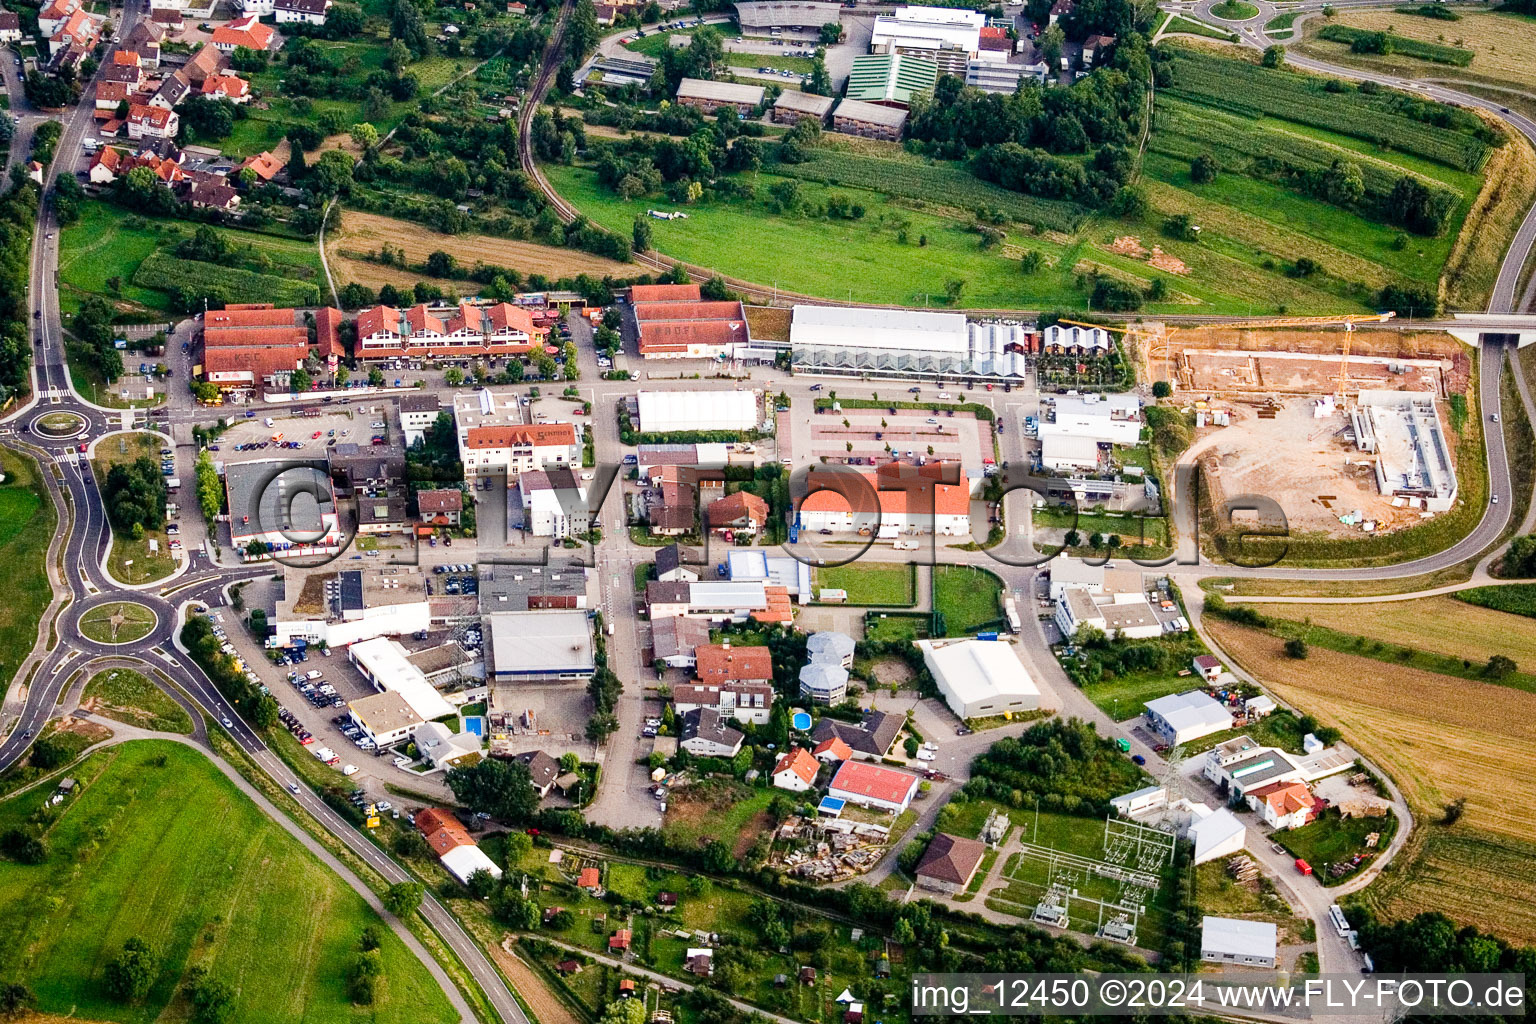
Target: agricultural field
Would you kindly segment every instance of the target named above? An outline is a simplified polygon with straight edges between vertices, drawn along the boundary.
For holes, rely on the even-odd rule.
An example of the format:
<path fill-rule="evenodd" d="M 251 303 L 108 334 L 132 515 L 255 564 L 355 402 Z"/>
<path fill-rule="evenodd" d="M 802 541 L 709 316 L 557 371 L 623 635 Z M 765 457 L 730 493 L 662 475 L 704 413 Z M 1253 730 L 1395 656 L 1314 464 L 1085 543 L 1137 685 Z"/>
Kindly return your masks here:
<path fill-rule="evenodd" d="M 1421 16 L 1391 8 L 1340 10 L 1330 20 L 1315 19 L 1305 24 L 1301 51 L 1332 62 L 1363 66 L 1407 77 L 1433 77 L 1511 86 L 1530 91 L 1530 69 L 1536 61 L 1536 36 L 1531 19 L 1520 15 L 1457 5 L 1455 21 Z M 1391 55 L 1353 54 L 1349 39 L 1327 39 L 1339 29 L 1363 32 L 1386 32 L 1402 40 Z M 1469 51 L 1470 62 L 1457 68 L 1419 58 L 1414 42 L 1422 46 Z"/>
<path fill-rule="evenodd" d="M 1525 767 L 1525 753 L 1536 736 L 1536 694 L 1448 676 L 1314 647 L 1304 661 L 1286 657 L 1279 637 L 1211 617 L 1205 624 L 1217 644 L 1243 667 L 1270 686 L 1281 699 L 1340 728 L 1346 740 L 1390 773 L 1417 815 L 1437 816 L 1448 801 L 1466 798 L 1464 824 L 1477 830 L 1529 840 L 1529 823 L 1523 811 L 1527 799 L 1536 798 L 1536 779 Z"/>
<path fill-rule="evenodd" d="M 1001 615 L 1003 583 L 997 576 L 987 570 L 968 566 L 941 566 L 934 568 L 933 605 L 936 614 L 942 617 L 945 636 L 963 636 L 997 623 Z"/>
<path fill-rule="evenodd" d="M 0 560 L 8 569 L 0 583 L 0 678 L 8 687 L 15 671 L 36 642 L 40 618 L 53 596 L 45 565 L 48 546 L 58 517 L 41 475 L 37 462 L 8 448 L 0 450 L 0 470 L 4 474 L 0 489 Z"/>
<path fill-rule="evenodd" d="M 814 570 L 817 591 L 829 588 L 847 590 L 846 604 L 852 605 L 907 607 L 916 603 L 916 567 L 912 565 L 868 562 L 855 562 L 842 566 L 821 567 Z"/>
<path fill-rule="evenodd" d="M 1463 47 L 1426 42 L 1387 31 L 1377 32 L 1333 24 L 1323 26 L 1318 35 L 1319 39 L 1348 45 L 1352 53 L 1371 53 L 1370 47 L 1384 48 L 1394 55 L 1437 64 L 1465 67 L 1472 63 L 1473 52 Z"/>
<path fill-rule="evenodd" d="M 770 287 L 847 300 L 922 306 L 942 304 L 945 282 L 963 282 L 957 306 L 1047 308 L 1084 305 L 1084 282 L 1095 272 L 1162 295 L 1143 306 L 1150 313 L 1302 313 L 1376 309 L 1381 288 L 1401 282 L 1444 288 L 1450 303 L 1481 308 L 1521 202 L 1536 189 L 1536 163 L 1524 145 L 1493 147 L 1498 134 L 1475 116 L 1386 91 L 1325 93 L 1322 78 L 1261 68 L 1248 60 L 1202 51 L 1196 40 L 1171 45 L 1173 84 L 1159 90 L 1157 123 L 1141 170 L 1146 212 L 1121 218 L 1001 189 L 970 174 L 963 164 L 927 159 L 890 145 L 829 137 L 797 165 L 770 161 L 763 172 L 735 176 L 735 185 L 754 187 L 755 198 L 707 199 L 681 210 L 688 218 L 653 223 L 654 247 L 693 265 Z M 550 165 L 545 169 L 555 189 L 601 226 L 623 235 L 657 200 L 623 201 L 584 167 Z M 1346 208 L 1318 198 L 1295 177 L 1325 172 L 1337 159 L 1360 166 L 1366 197 Z M 1437 229 L 1419 235 L 1390 222 L 1401 209 L 1385 200 L 1405 176 L 1424 187 L 1437 207 Z M 800 198 L 812 213 L 783 213 L 767 191 L 787 178 L 801 183 Z M 1208 151 L 1222 166 L 1213 182 L 1192 182 L 1190 160 Z M 836 220 L 817 213 L 831 196 L 859 206 L 862 216 Z M 981 237 L 972 223 L 979 210 L 1001 217 L 1003 239 Z M 1202 228 L 1197 242 L 1170 235 L 1166 222 L 1181 214 Z M 1029 252 L 1041 258 L 1030 274 L 1019 263 Z"/>
<path fill-rule="evenodd" d="M 1501 611 L 1476 606 L 1447 595 L 1411 601 L 1344 605 L 1255 605 L 1264 614 L 1292 620 L 1285 632 L 1307 637 L 1308 626 L 1333 631 L 1348 645 L 1383 660 L 1400 661 L 1403 648 L 1418 654 L 1438 655 L 1457 662 L 1470 662 L 1465 668 L 1474 675 L 1493 654 L 1503 654 L 1528 670 L 1536 670 L 1536 622 Z M 1353 637 L 1365 637 L 1370 645 L 1354 644 Z M 1318 638 L 1311 641 L 1334 646 L 1334 641 Z"/>
<path fill-rule="evenodd" d="M 318 299 L 323 276 L 316 247 L 309 241 L 229 228 L 214 229 L 236 247 L 236 265 L 226 266 L 175 258 L 173 247 L 191 236 L 198 224 L 171 219 L 139 217 L 104 201 L 82 202 L 80 220 L 62 230 L 59 273 L 61 305 L 66 312 L 76 310 L 85 297 L 101 296 L 124 315 L 164 314 L 170 310 L 169 288 L 192 281 L 217 283 L 225 287 L 229 301 L 269 301 L 278 303 Z"/>
<path fill-rule="evenodd" d="M 1510 585 L 1471 588 L 1455 592 L 1454 599 L 1499 612 L 1536 618 L 1536 584 L 1512 584 Z"/>
<path fill-rule="evenodd" d="M 139 741 L 94 754 L 76 776 L 86 780 L 79 795 L 55 810 L 41 809 L 52 789 L 40 787 L 0 805 L 0 826 L 18 826 L 41 817 L 51 852 L 43 865 L 0 863 L 0 901 L 15 934 L 0 950 L 0 970 L 36 991 L 40 1010 L 95 1020 L 150 1021 L 168 1014 L 180 1020 L 190 1012 L 178 991 L 190 967 L 202 967 L 237 993 L 231 1024 L 355 1021 L 359 1015 L 346 993 L 344 972 L 367 925 L 380 931 L 383 983 L 367 1017 L 381 1022 L 445 1022 L 455 1019 L 452 1009 L 425 969 L 354 891 L 239 792 L 202 754 L 177 744 Z M 158 951 L 160 965 L 146 998 L 131 1009 L 108 998 L 101 983 L 104 966 L 128 938 L 141 937 Z"/>
<path fill-rule="evenodd" d="M 401 267 L 387 266 L 363 258 L 377 253 L 383 245 L 404 252 L 409 263 L 422 264 L 433 251 L 449 252 L 465 268 L 481 263 L 514 269 L 526 275 L 539 275 L 552 280 L 585 275 L 627 277 L 636 274 L 636 267 L 583 252 L 486 235 L 471 234 L 449 235 L 412 223 L 377 214 L 346 209 L 326 233 L 327 258 L 338 286 L 354 282 L 375 289 L 386 283 L 405 288 L 424 280 L 454 291 L 475 288 L 474 283 L 433 279 Z"/>
<path fill-rule="evenodd" d="M 123 582 L 138 584 L 163 578 L 173 572 L 176 564 L 168 545 L 168 536 L 164 529 L 145 530 L 142 539 L 121 536 L 114 527 L 107 563 L 112 575 Z M 139 431 L 134 433 L 113 435 L 97 442 L 92 450 L 93 468 L 97 480 L 103 482 L 114 465 L 132 463 L 142 456 L 157 460 L 165 438 L 158 433 Z M 150 552 L 150 541 L 156 542 L 156 553 Z"/>
<path fill-rule="evenodd" d="M 193 730 L 193 723 L 185 710 L 146 676 L 130 669 L 116 668 L 99 672 L 88 682 L 83 694 L 82 707 L 95 713 L 142 728 L 158 731 L 190 734 Z"/>

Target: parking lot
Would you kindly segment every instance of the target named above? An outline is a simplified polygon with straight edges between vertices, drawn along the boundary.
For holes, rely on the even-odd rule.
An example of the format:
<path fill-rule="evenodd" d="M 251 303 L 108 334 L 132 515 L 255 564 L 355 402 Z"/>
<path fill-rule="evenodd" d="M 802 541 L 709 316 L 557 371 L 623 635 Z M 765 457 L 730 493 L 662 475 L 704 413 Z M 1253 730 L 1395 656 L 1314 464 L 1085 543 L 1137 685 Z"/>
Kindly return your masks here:
<path fill-rule="evenodd" d="M 941 407 L 936 413 L 927 410 L 853 409 L 819 411 L 811 423 L 812 459 L 826 457 L 830 460 L 860 460 L 861 464 L 872 465 L 898 457 L 915 461 L 932 459 L 960 461 L 966 475 L 980 474 L 984 459 L 992 459 L 992 424 L 977 420 L 972 413 L 943 408 L 944 403 L 936 402 Z"/>
<path fill-rule="evenodd" d="M 380 406 L 377 413 L 364 408 L 323 413 L 317 416 L 263 417 L 258 410 L 252 410 L 239 419 L 209 447 L 217 460 L 226 463 L 265 460 L 281 457 L 324 459 L 328 448 L 343 443 L 369 444 L 373 437 L 391 437 L 387 419 Z"/>

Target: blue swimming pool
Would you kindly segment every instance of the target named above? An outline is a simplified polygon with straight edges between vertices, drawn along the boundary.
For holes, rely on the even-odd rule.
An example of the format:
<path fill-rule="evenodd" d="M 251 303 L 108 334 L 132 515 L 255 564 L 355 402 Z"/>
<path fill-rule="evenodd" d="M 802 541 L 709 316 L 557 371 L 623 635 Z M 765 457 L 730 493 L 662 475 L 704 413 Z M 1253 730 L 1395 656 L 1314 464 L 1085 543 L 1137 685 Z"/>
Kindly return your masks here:
<path fill-rule="evenodd" d="M 811 728 L 812 722 L 811 715 L 805 712 L 796 712 L 792 717 L 792 727 L 798 731 L 807 731 Z"/>
<path fill-rule="evenodd" d="M 464 727 L 466 731 L 477 736 L 483 736 L 484 720 L 482 717 L 470 717 L 464 719 Z"/>

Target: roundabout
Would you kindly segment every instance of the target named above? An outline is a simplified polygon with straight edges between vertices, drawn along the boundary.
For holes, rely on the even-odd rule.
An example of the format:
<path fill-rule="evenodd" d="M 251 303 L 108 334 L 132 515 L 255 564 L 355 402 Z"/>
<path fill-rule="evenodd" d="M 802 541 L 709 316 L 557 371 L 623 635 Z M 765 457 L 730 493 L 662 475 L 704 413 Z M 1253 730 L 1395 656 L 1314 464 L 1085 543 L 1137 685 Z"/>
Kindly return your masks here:
<path fill-rule="evenodd" d="M 1242 0 L 1223 0 L 1210 8 L 1210 15 L 1225 21 L 1240 22 L 1251 20 L 1260 14 L 1259 8 Z"/>
<path fill-rule="evenodd" d="M 73 412 L 56 411 L 42 414 L 31 421 L 30 428 L 36 435 L 52 440 L 65 440 L 79 436 L 87 430 L 89 425 L 88 421 L 84 416 Z"/>
<path fill-rule="evenodd" d="M 124 645 L 135 643 L 154 632 L 159 621 L 158 613 L 145 605 L 130 601 L 117 601 L 97 605 L 83 612 L 78 621 L 78 628 L 86 638 L 101 644 Z"/>

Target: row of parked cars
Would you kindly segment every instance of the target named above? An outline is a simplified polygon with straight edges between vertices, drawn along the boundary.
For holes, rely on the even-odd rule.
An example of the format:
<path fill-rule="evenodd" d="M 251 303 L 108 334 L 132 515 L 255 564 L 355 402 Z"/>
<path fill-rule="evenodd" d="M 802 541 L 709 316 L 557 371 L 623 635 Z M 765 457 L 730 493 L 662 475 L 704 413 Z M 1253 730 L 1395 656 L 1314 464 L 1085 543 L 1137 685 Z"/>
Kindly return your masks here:
<path fill-rule="evenodd" d="M 342 713 L 332 718 L 332 723 L 337 726 L 343 735 L 361 750 L 366 751 L 373 751 L 376 747 L 375 742 L 355 724 L 348 713 Z M 345 702 L 338 702 L 338 706 Z"/>
<path fill-rule="evenodd" d="M 314 740 L 313 736 L 302 724 L 293 713 L 284 707 L 279 706 L 279 720 L 299 741 L 303 745 L 311 745 Z"/>

